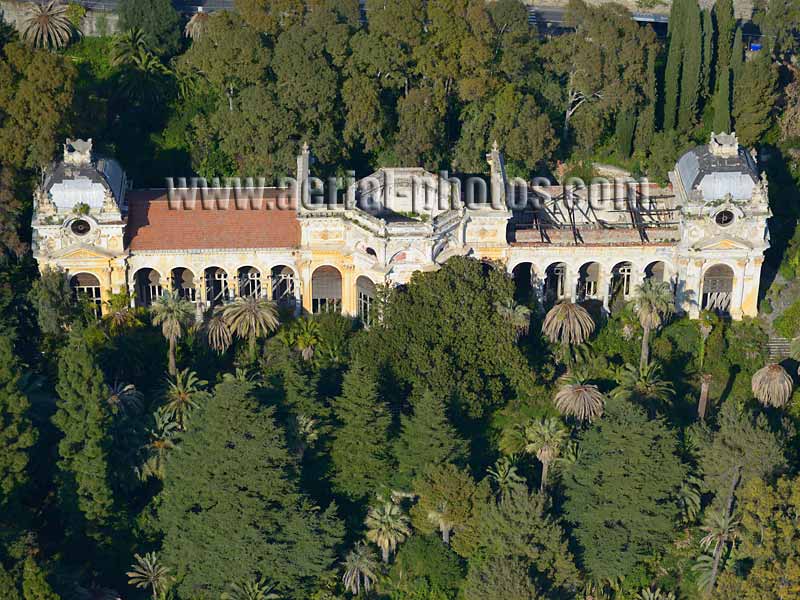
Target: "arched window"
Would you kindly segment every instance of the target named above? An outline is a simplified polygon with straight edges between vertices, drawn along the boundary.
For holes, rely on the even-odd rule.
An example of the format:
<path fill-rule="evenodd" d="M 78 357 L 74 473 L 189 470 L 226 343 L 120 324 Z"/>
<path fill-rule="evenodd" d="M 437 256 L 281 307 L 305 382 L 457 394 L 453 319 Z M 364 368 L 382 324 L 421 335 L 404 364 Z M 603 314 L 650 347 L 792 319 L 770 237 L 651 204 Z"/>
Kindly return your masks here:
<path fill-rule="evenodd" d="M 196 293 L 195 280 L 193 272 L 186 268 L 180 267 L 172 268 L 171 275 L 171 284 L 172 290 L 177 291 L 178 295 L 182 298 L 192 302 L 196 302 Z"/>
<path fill-rule="evenodd" d="M 149 268 L 143 268 L 136 272 L 134 279 L 136 299 L 137 305 L 142 306 L 149 307 L 161 296 L 163 292 L 159 273 L 153 269 Z"/>
<path fill-rule="evenodd" d="M 312 276 L 312 312 L 316 314 L 326 312 L 341 312 L 342 288 L 342 280 L 340 272 L 336 268 L 329 266 L 323 266 L 315 270 Z"/>
<path fill-rule="evenodd" d="M 79 273 L 71 277 L 70 284 L 75 299 L 82 299 L 87 301 L 94 305 L 96 315 L 100 316 L 102 303 L 101 294 L 100 281 L 95 275 L 88 273 Z"/>
<path fill-rule="evenodd" d="M 566 276 L 567 267 L 565 263 L 554 263 L 547 267 L 546 274 L 544 291 L 545 295 L 545 302 L 551 304 L 567 297 Z"/>
<path fill-rule="evenodd" d="M 528 262 L 523 262 L 515 266 L 512 271 L 512 276 L 515 286 L 515 299 L 519 302 L 526 303 L 530 300 L 532 292 L 532 263 Z"/>
<path fill-rule="evenodd" d="M 205 269 L 206 301 L 208 305 L 215 306 L 223 303 L 229 300 L 229 296 L 228 277 L 227 273 L 224 269 L 217 267 L 209 267 Z"/>
<path fill-rule="evenodd" d="M 591 262 L 583 265 L 579 271 L 578 298 L 581 300 L 589 298 L 597 298 L 600 294 L 599 286 L 600 270 L 600 265 L 596 262 Z"/>
<path fill-rule="evenodd" d="M 245 266 L 238 269 L 237 277 L 238 283 L 238 292 L 241 297 L 259 297 L 262 295 L 261 280 L 261 275 L 259 270 L 254 267 L 249 266 Z"/>
<path fill-rule="evenodd" d="M 616 264 L 612 271 L 612 296 L 622 296 L 625 300 L 629 297 L 632 291 L 632 267 L 631 263 L 626 261 Z"/>
<path fill-rule="evenodd" d="M 296 281 L 294 273 L 290 267 L 283 265 L 276 265 L 271 270 L 271 277 L 272 299 L 279 304 L 294 304 L 296 300 L 295 290 L 296 286 Z"/>

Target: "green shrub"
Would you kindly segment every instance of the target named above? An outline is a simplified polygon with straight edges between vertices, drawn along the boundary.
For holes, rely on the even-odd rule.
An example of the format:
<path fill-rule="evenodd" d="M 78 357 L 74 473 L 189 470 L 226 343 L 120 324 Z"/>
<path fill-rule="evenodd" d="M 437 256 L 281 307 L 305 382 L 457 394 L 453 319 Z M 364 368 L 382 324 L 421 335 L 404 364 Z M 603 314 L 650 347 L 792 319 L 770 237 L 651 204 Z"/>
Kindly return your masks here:
<path fill-rule="evenodd" d="M 791 339 L 797 336 L 800 331 L 800 301 L 796 301 L 786 309 L 782 315 L 775 319 L 773 326 L 776 332 L 781 336 L 785 338 Z"/>

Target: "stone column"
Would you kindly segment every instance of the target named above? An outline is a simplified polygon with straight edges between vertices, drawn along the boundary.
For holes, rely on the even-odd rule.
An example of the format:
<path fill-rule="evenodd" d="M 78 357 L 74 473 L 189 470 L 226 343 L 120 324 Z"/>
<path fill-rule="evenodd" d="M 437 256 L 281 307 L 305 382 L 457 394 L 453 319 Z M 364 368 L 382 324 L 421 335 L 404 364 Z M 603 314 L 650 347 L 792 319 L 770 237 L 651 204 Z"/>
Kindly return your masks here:
<path fill-rule="evenodd" d="M 761 269 L 764 257 L 758 256 L 749 259 L 744 270 L 743 285 L 743 295 L 741 304 L 742 316 L 756 317 L 758 313 L 758 305 L 757 307 Z"/>
<path fill-rule="evenodd" d="M 310 262 L 303 262 L 298 265 L 298 271 L 300 280 L 296 282 L 296 289 L 301 290 L 301 296 L 300 298 L 302 307 L 306 312 L 311 313 L 312 311 L 312 271 Z"/>
<path fill-rule="evenodd" d="M 604 265 L 597 263 L 599 264 L 598 271 L 598 278 L 597 285 L 598 295 L 602 301 L 603 309 L 604 313 L 608 314 L 610 311 L 610 284 L 611 280 L 609 272 Z"/>
<path fill-rule="evenodd" d="M 678 303 L 681 308 L 689 314 L 690 318 L 698 318 L 699 316 L 702 299 L 702 270 L 704 262 L 700 259 L 685 259 L 679 267 L 678 294 Z"/>
<path fill-rule="evenodd" d="M 342 274 L 342 314 L 349 316 L 354 316 L 357 314 L 356 299 L 355 280 L 354 276 L 355 268 L 353 264 L 343 265 L 341 270 Z"/>
<path fill-rule="evenodd" d="M 729 308 L 729 312 L 732 318 L 739 321 L 743 315 L 743 301 L 745 293 L 745 288 L 747 284 L 747 273 L 750 260 L 744 259 L 736 261 L 736 268 L 734 272 L 734 277 L 731 296 L 731 303 Z"/>

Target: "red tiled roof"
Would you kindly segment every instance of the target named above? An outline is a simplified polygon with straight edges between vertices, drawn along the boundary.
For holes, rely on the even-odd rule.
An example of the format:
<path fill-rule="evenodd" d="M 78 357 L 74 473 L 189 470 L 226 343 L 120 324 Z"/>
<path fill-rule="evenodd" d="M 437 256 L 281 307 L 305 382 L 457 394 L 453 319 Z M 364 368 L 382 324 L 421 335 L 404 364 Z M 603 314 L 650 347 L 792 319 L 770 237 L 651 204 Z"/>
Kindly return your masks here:
<path fill-rule="evenodd" d="M 131 251 L 160 250 L 226 249 L 253 248 L 294 248 L 300 245 L 300 229 L 294 202 L 288 190 L 266 189 L 254 201 L 235 200 L 232 192 L 229 201 L 203 201 L 199 199 L 193 203 L 167 200 L 167 190 L 146 190 L 132 191 L 127 194 L 128 210 L 126 234 L 126 245 Z"/>

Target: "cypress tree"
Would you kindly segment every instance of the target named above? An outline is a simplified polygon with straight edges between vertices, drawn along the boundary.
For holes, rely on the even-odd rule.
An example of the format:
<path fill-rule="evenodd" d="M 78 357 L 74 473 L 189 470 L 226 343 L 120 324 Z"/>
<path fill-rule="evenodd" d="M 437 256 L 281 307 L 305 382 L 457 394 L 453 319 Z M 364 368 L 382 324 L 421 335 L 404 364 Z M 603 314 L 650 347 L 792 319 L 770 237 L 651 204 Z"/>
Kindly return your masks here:
<path fill-rule="evenodd" d="M 408 489 L 413 479 L 428 465 L 440 465 L 445 463 L 464 464 L 467 454 L 467 445 L 447 418 L 445 403 L 440 397 L 427 390 L 413 401 L 413 415 L 401 417 L 401 433 L 395 443 L 394 449 L 397 465 L 397 485 Z"/>
<path fill-rule="evenodd" d="M 68 344 L 60 355 L 56 390 L 58 394 L 57 411 L 52 420 L 63 436 L 58 445 L 61 496 L 73 534 L 79 533 L 82 528 L 86 527 L 86 534 L 98 541 L 106 539 L 102 531 L 110 525 L 112 516 L 113 496 L 109 483 L 109 463 L 111 412 L 107 401 L 104 377 L 80 329 L 72 331 Z"/>
<path fill-rule="evenodd" d="M 756 59 L 746 62 L 741 68 L 741 73 L 739 79 L 735 81 L 732 105 L 732 115 L 737 135 L 743 145 L 750 146 L 755 144 L 771 124 L 771 116 L 777 97 L 776 89 L 778 82 L 778 71 L 769 54 L 763 54 Z"/>
<path fill-rule="evenodd" d="M 60 600 L 60 596 L 54 592 L 47 580 L 45 574 L 33 557 L 29 556 L 24 563 L 22 581 L 23 600 Z"/>
<path fill-rule="evenodd" d="M 702 41 L 701 18 L 699 7 L 694 1 L 690 0 L 686 6 L 681 80 L 678 119 L 678 126 L 681 131 L 686 131 L 694 124 L 697 112 L 701 87 L 702 55 Z"/>
<path fill-rule="evenodd" d="M 360 360 L 355 360 L 344 377 L 341 396 L 334 401 L 334 412 L 339 424 L 338 429 L 334 432 L 331 453 L 334 470 L 333 482 L 336 490 L 353 500 L 363 500 L 374 495 L 387 480 L 389 465 L 387 445 L 390 420 L 388 408 L 378 396 L 378 387 L 375 373 L 362 364 Z"/>
<path fill-rule="evenodd" d="M 7 334 L 0 338 L 0 450 L 0 508 L 13 496 L 15 491 L 27 481 L 27 468 L 29 460 L 29 449 L 34 445 L 37 435 L 26 415 L 31 405 L 27 398 L 19 389 L 20 365 L 15 356 L 11 339 Z"/>
<path fill-rule="evenodd" d="M 687 0 L 674 0 L 671 9 L 669 24 L 669 47 L 664 78 L 664 90 L 665 97 L 663 123 L 663 130 L 668 131 L 674 129 L 676 124 L 683 54 L 686 7 Z"/>
<path fill-rule="evenodd" d="M 633 107 L 628 109 L 624 109 L 618 112 L 616 120 L 616 131 L 615 135 L 620 156 L 623 158 L 629 158 L 633 149 L 633 143 L 634 131 L 636 123 L 636 111 Z"/>
<path fill-rule="evenodd" d="M 730 71 L 725 71 L 719 78 L 717 91 L 714 98 L 714 113 L 713 130 L 716 132 L 731 132 L 731 126 Z"/>
<path fill-rule="evenodd" d="M 713 11 L 716 23 L 717 39 L 716 47 L 717 49 L 717 66 L 716 74 L 717 90 L 723 78 L 723 74 L 727 72 L 730 65 L 730 58 L 733 39 L 736 26 L 732 0 L 719 0 L 715 3 Z"/>
<path fill-rule="evenodd" d="M 732 47 L 730 63 L 731 73 L 733 80 L 734 87 L 741 74 L 744 61 L 744 51 L 741 27 L 737 27 Z"/>
<path fill-rule="evenodd" d="M 636 132 L 636 137 L 635 148 L 645 152 L 650 148 L 656 128 L 656 120 L 657 86 L 656 63 L 658 53 L 656 47 L 649 47 L 647 54 L 647 81 L 645 92 L 647 99 L 645 106 L 641 110 L 637 118 L 635 130 Z"/>
<path fill-rule="evenodd" d="M 341 542 L 342 527 L 335 515 L 336 508 L 333 504 L 325 510 L 316 509 L 299 490 L 296 477 L 297 467 L 286 448 L 284 431 L 274 419 L 274 407 L 263 407 L 253 398 L 253 383 L 228 379 L 216 386 L 213 398 L 195 413 L 189 433 L 183 435 L 179 451 L 173 454 L 157 511 L 157 525 L 164 535 L 161 558 L 172 573 L 181 576 L 176 590 L 181 597 L 218 598 L 228 583 L 242 583 L 260 576 L 275 585 L 282 598 L 301 600 L 311 597 L 315 583 L 336 564 L 334 547 Z"/>
<path fill-rule="evenodd" d="M 713 65 L 714 39 L 715 35 L 712 15 L 710 10 L 702 10 L 703 46 L 703 57 L 702 96 L 705 100 L 713 97 Z"/>

